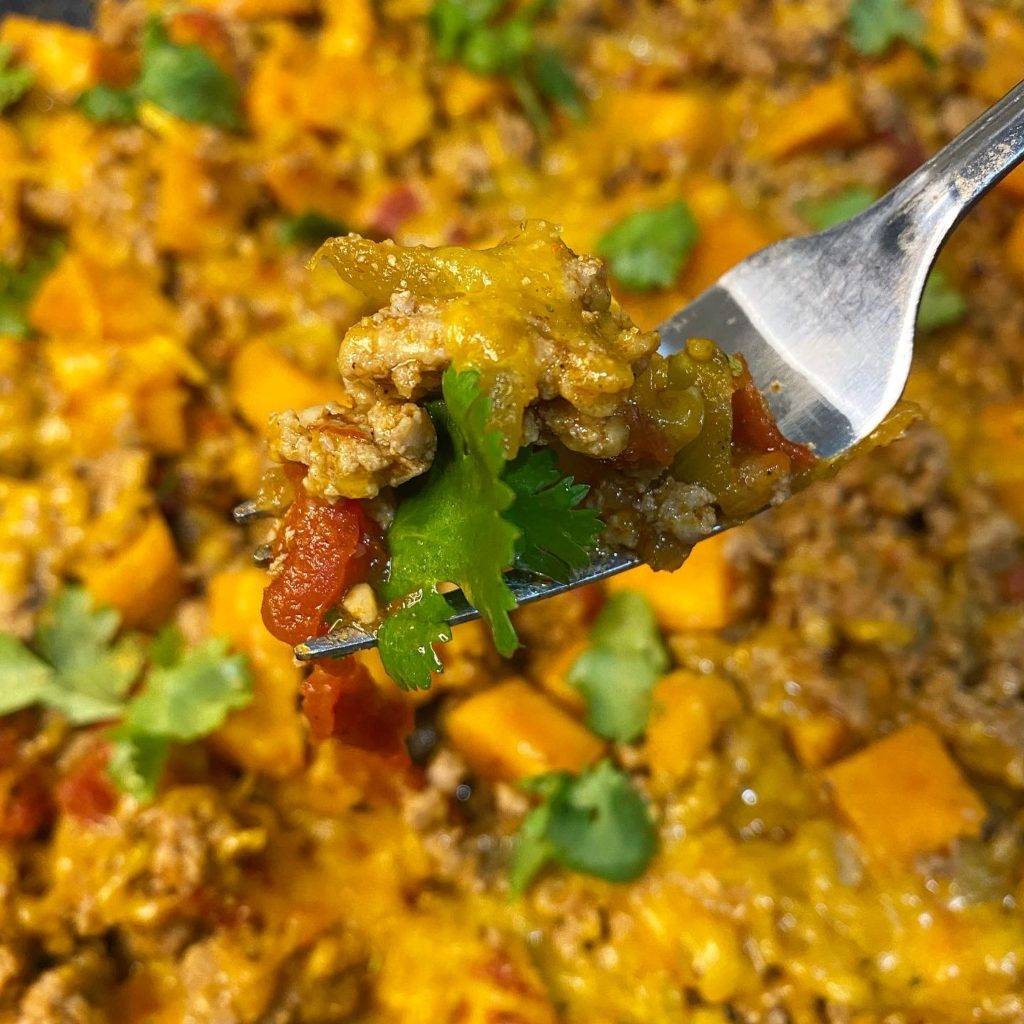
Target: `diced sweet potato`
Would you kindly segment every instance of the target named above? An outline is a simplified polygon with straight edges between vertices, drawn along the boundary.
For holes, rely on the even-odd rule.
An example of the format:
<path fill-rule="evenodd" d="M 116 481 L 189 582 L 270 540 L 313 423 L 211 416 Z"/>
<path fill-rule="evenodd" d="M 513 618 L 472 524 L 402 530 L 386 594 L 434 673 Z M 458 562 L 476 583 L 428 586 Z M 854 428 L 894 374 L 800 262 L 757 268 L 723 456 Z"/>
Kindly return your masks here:
<path fill-rule="evenodd" d="M 153 512 L 147 519 L 142 531 L 113 557 L 83 564 L 78 573 L 97 605 L 114 607 L 120 612 L 125 626 L 156 628 L 164 623 L 181 595 L 182 589 L 181 567 L 173 539 L 163 517 Z"/>
<path fill-rule="evenodd" d="M 690 773 L 699 757 L 710 748 L 722 726 L 741 711 L 741 704 L 734 688 L 728 681 L 718 676 L 700 674 L 678 669 L 656 683 L 652 696 L 652 706 L 645 742 L 646 757 L 650 766 L 652 791 L 664 794 Z"/>
<path fill-rule="evenodd" d="M 839 810 L 846 817 L 869 853 L 880 860 L 892 858 L 905 860 L 943 847 L 958 837 L 979 835 L 986 811 L 983 802 L 965 780 L 939 738 L 929 727 L 915 722 L 832 766 L 825 774 Z"/>
<path fill-rule="evenodd" d="M 616 137 L 629 144 L 647 147 L 669 145 L 689 151 L 698 150 L 707 146 L 716 136 L 716 107 L 710 95 L 695 90 L 665 89 L 623 89 L 609 91 L 596 117 Z"/>
<path fill-rule="evenodd" d="M 756 156 L 773 160 L 782 159 L 804 150 L 824 146 L 852 144 L 862 137 L 864 129 L 862 117 L 857 105 L 855 91 L 851 80 L 845 76 L 837 76 L 810 89 L 804 94 L 774 111 L 765 118 L 752 148 Z"/>
<path fill-rule="evenodd" d="M 95 34 L 55 22 L 46 22 L 27 17 L 8 15 L 0 26 L 0 43 L 14 47 L 20 61 L 35 71 L 37 85 L 59 98 L 70 100 L 98 82 L 99 40 Z"/>
<path fill-rule="evenodd" d="M 299 769 L 303 763 L 304 733 L 297 701 L 302 672 L 294 663 L 290 647 L 270 635 L 262 624 L 260 609 L 267 576 L 258 568 L 223 571 L 211 579 L 208 590 L 209 625 L 211 633 L 227 637 L 235 648 L 247 656 L 253 673 L 254 698 L 247 707 L 233 712 L 212 738 L 215 745 L 243 768 L 281 777 Z"/>
<path fill-rule="evenodd" d="M 997 9 L 991 9 L 982 16 L 982 24 L 985 43 L 985 62 L 972 76 L 970 84 L 971 91 L 989 104 L 999 99 L 1020 80 L 1020 69 L 1024 61 L 1024 25 L 1017 14 Z"/>
<path fill-rule="evenodd" d="M 185 409 L 188 399 L 188 389 L 172 383 L 148 391 L 139 396 L 136 404 L 139 427 L 146 443 L 161 454 L 179 454 L 185 449 L 186 441 Z"/>
<path fill-rule="evenodd" d="M 1017 400 L 986 405 L 979 414 L 976 421 L 978 434 L 972 453 L 973 467 L 992 487 L 1006 511 L 1024 527 L 1024 401 Z"/>
<path fill-rule="evenodd" d="M 604 750 L 603 743 L 578 722 L 522 680 L 512 679 L 474 696 L 457 706 L 446 718 L 447 732 L 454 746 L 478 772 L 489 777 L 513 781 L 556 770 L 579 771 L 596 761 Z"/>
<path fill-rule="evenodd" d="M 637 590 L 651 602 L 662 628 L 671 631 L 694 629 L 720 629 L 734 621 L 735 613 L 731 598 L 733 583 L 731 567 L 726 557 L 724 534 L 705 539 L 697 545 L 683 566 L 672 572 L 656 572 L 644 566 L 614 577 L 609 582 L 610 590 Z"/>
<path fill-rule="evenodd" d="M 844 721 L 831 713 L 823 711 L 811 714 L 804 718 L 792 720 L 786 724 L 791 743 L 799 761 L 805 767 L 815 769 L 827 764 L 836 757 L 849 735 L 849 730 Z"/>
<path fill-rule="evenodd" d="M 101 267 L 77 254 L 68 253 L 45 279 L 35 297 L 30 312 L 31 324 L 42 333 L 54 337 L 84 338 L 116 340 L 134 340 L 169 329 L 174 319 L 174 309 L 159 290 L 159 284 L 153 274 L 139 267 Z"/>
<path fill-rule="evenodd" d="M 344 401 L 344 392 L 339 382 L 315 377 L 302 371 L 266 341 L 257 338 L 239 350 L 232 362 L 230 374 L 230 385 L 233 402 L 241 417 L 257 430 L 267 431 L 270 417 L 273 413 L 291 409 L 301 409 L 334 401 Z"/>
<path fill-rule="evenodd" d="M 574 663 L 589 645 L 587 639 L 580 639 L 556 651 L 545 652 L 535 659 L 530 667 L 530 676 L 559 703 L 574 712 L 582 713 L 586 711 L 587 703 L 580 689 L 568 682 L 567 676 Z"/>

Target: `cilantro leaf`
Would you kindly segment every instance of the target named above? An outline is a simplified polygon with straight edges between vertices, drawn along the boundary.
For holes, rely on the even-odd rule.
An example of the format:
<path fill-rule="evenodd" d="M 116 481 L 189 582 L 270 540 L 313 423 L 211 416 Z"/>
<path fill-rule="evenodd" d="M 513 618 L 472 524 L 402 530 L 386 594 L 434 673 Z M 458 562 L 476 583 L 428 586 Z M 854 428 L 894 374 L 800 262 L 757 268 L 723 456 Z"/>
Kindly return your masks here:
<path fill-rule="evenodd" d="M 436 0 L 428 15 L 428 24 L 434 38 L 436 52 L 442 60 L 457 61 L 477 75 L 505 75 L 527 115 L 539 129 L 546 129 L 549 119 L 544 100 L 562 109 L 571 117 L 578 120 L 585 114 L 582 95 L 575 79 L 563 56 L 557 50 L 537 44 L 535 28 L 538 18 L 547 13 L 552 5 L 544 0 L 525 5 L 510 17 L 501 20 L 497 17 L 508 5 L 506 0 Z"/>
<path fill-rule="evenodd" d="M 503 479 L 516 496 L 504 516 L 520 530 L 515 546 L 516 564 L 522 568 L 559 580 L 566 580 L 572 570 L 586 566 L 602 526 L 596 512 L 578 507 L 589 491 L 587 485 L 574 483 L 572 477 L 561 475 L 553 450 L 524 448 L 505 470 Z"/>
<path fill-rule="evenodd" d="M 278 239 L 282 245 L 320 246 L 327 238 L 345 234 L 346 229 L 342 224 L 331 218 L 314 210 L 308 210 L 299 215 L 283 218 L 278 227 Z"/>
<path fill-rule="evenodd" d="M 880 56 L 895 43 L 902 40 L 916 47 L 922 46 L 925 29 L 925 20 L 920 12 L 908 6 L 904 0 L 853 0 L 848 13 L 848 33 L 851 44 L 861 53 L 870 56 Z"/>
<path fill-rule="evenodd" d="M 13 54 L 13 47 L 8 44 L 0 44 L 0 113 L 22 98 L 35 81 L 35 74 L 29 67 L 10 67 Z"/>
<path fill-rule="evenodd" d="M 444 582 L 459 585 L 489 623 L 498 650 L 508 656 L 519 643 L 508 613 L 516 604 L 502 573 L 512 564 L 517 530 L 502 515 L 513 502 L 514 492 L 500 477 L 505 464 L 501 432 L 490 425 L 491 401 L 481 388 L 479 371 L 447 369 L 442 380 L 443 405 L 437 403 L 431 412 L 448 437 L 449 445 L 442 445 L 426 480 L 400 504 L 388 534 L 391 557 L 390 573 L 383 589 L 386 602 L 407 602 L 385 620 L 377 634 L 381 655 L 388 672 L 405 688 L 428 689 L 431 675 L 442 667 L 430 644 L 451 638 L 446 620 L 451 610 L 437 588 Z"/>
<path fill-rule="evenodd" d="M 555 773 L 530 782 L 529 788 L 541 795 L 541 803 L 526 816 L 519 831 L 510 874 L 510 885 L 514 893 L 522 893 L 547 862 L 553 861 L 571 870 L 617 882 L 631 881 L 642 873 L 656 852 L 657 837 L 647 804 L 623 773 L 606 760 L 575 778 L 565 773 Z"/>
<path fill-rule="evenodd" d="M 798 207 L 801 217 L 816 230 L 821 231 L 830 228 L 851 218 L 867 209 L 878 197 L 874 191 L 864 186 L 852 186 L 831 197 L 804 202 Z"/>
<path fill-rule="evenodd" d="M 28 317 L 28 308 L 40 285 L 58 258 L 63 246 L 55 243 L 37 255 L 26 260 L 20 268 L 0 263 L 0 335 L 22 339 L 29 337 L 32 332 Z"/>
<path fill-rule="evenodd" d="M 954 323 L 962 319 L 967 310 L 967 303 L 963 295 L 953 286 L 948 277 L 941 268 L 936 268 L 931 271 L 923 290 L 917 317 L 917 329 L 922 332 L 929 332 Z"/>
<path fill-rule="evenodd" d="M 541 95 L 565 111 L 574 120 L 582 120 L 585 114 L 585 110 L 579 86 L 563 56 L 558 50 L 550 47 L 538 47 L 534 54 L 532 63 L 533 73 L 537 88 Z"/>
<path fill-rule="evenodd" d="M 158 665 L 151 670 L 143 688 L 127 705 L 120 725 L 113 735 L 114 747 L 109 770 L 115 783 L 140 799 L 149 799 L 154 795 L 171 741 L 186 742 L 201 738 L 220 726 L 230 711 L 246 706 L 252 698 L 252 681 L 245 656 L 229 654 L 227 640 L 216 638 L 180 656 L 175 663 Z M 161 655 L 168 658 L 172 644 L 165 638 Z"/>
<path fill-rule="evenodd" d="M 603 235 L 597 246 L 597 253 L 607 260 L 612 274 L 625 287 L 639 291 L 670 287 L 675 282 L 699 237 L 699 227 L 688 205 L 680 200 L 659 208 L 639 211 L 622 219 Z"/>
<path fill-rule="evenodd" d="M 669 666 L 669 658 L 659 633 L 653 611 L 640 593 L 624 591 L 610 597 L 594 624 L 588 649 L 583 652 L 570 668 L 567 680 L 582 692 L 588 703 L 587 725 L 596 733 L 606 738 L 626 742 L 636 739 L 644 731 L 650 711 L 651 693 L 656 682 Z"/>
<path fill-rule="evenodd" d="M 80 95 L 77 104 L 82 113 L 91 120 L 102 123 L 132 123 L 137 117 L 137 97 L 134 89 L 122 89 L 100 84 L 87 90 Z"/>
<path fill-rule="evenodd" d="M 241 91 L 237 81 L 223 70 L 203 48 L 194 44 L 179 44 L 172 41 L 165 28 L 157 18 L 148 22 L 142 41 L 142 69 L 136 89 L 139 100 L 150 102 L 185 120 L 210 124 L 232 131 L 241 131 L 244 125 L 241 113 Z"/>
<path fill-rule="evenodd" d="M 27 647 L 14 637 L 7 634 L 0 634 L 0 715 L 6 715 L 34 704 L 41 703 L 52 685 L 53 670 L 40 659 L 29 651 Z"/>
<path fill-rule="evenodd" d="M 35 648 L 55 671 L 58 681 L 67 689 L 108 704 L 115 709 L 141 671 L 145 658 L 143 647 L 138 637 L 129 635 L 114 643 L 114 638 L 120 626 L 120 615 L 112 609 L 93 610 L 91 597 L 82 587 L 68 587 L 52 600 L 42 615 L 35 639 Z"/>

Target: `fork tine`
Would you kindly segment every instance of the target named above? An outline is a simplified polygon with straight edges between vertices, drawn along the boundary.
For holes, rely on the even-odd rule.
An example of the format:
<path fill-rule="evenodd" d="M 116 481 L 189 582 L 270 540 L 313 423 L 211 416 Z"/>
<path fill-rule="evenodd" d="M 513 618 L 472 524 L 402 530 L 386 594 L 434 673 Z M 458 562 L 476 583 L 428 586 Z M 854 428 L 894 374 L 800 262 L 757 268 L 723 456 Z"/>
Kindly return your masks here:
<path fill-rule="evenodd" d="M 258 505 L 255 500 L 250 499 L 237 504 L 232 511 L 232 517 L 237 524 L 242 525 L 262 519 L 271 517 L 272 512 Z"/>
<path fill-rule="evenodd" d="M 508 574 L 507 581 L 518 605 L 527 604 L 597 581 L 639 565 L 641 561 L 638 557 L 609 552 L 604 552 L 595 557 L 594 561 L 584 569 L 571 575 L 568 581 L 561 582 L 529 574 L 514 572 Z M 298 661 L 307 662 L 323 658 L 340 658 L 376 645 L 376 635 L 350 626 L 339 632 L 311 639 L 297 645 L 293 652 Z M 453 610 L 447 622 L 453 625 L 479 618 L 480 612 L 469 603 L 461 590 L 444 595 Z"/>

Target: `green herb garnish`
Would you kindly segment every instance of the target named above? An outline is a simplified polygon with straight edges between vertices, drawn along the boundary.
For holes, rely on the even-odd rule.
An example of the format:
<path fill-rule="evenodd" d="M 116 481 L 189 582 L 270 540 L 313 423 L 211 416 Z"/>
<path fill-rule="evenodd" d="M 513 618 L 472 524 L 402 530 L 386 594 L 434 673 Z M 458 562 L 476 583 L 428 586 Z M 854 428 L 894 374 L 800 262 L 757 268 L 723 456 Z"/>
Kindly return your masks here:
<path fill-rule="evenodd" d="M 118 787 L 143 801 L 153 798 L 172 742 L 190 742 L 209 734 L 222 725 L 229 711 L 246 706 L 252 698 L 252 685 L 245 658 L 240 654 L 230 655 L 226 639 L 216 638 L 191 651 L 183 652 L 181 642 L 161 649 L 162 658 L 174 657 L 170 663 L 156 664 L 149 673 L 144 687 L 127 703 L 119 726 L 113 733 L 114 745 L 109 771 Z M 169 654 L 175 645 L 178 655 Z"/>
<path fill-rule="evenodd" d="M 867 209 L 878 197 L 876 192 L 864 186 L 853 186 L 833 196 L 804 202 L 797 207 L 800 215 L 810 226 L 819 231 L 828 229 L 853 217 Z"/>
<path fill-rule="evenodd" d="M 904 41 L 917 48 L 922 46 L 925 29 L 925 20 L 920 12 L 908 6 L 905 0 L 853 0 L 848 13 L 848 35 L 851 43 L 861 53 L 868 56 L 880 56 L 898 41 Z"/>
<path fill-rule="evenodd" d="M 516 603 L 503 575 L 513 562 L 517 530 L 503 515 L 515 499 L 512 489 L 500 479 L 505 462 L 502 434 L 490 424 L 491 402 L 480 385 L 480 374 L 473 369 L 459 373 L 449 367 L 442 379 L 443 403 L 435 403 L 431 411 L 448 444 L 441 444 L 431 470 L 416 492 L 400 502 L 388 536 L 391 564 L 383 595 L 388 602 L 406 600 L 404 606 L 386 618 L 377 635 L 385 668 L 404 689 L 428 689 L 431 673 L 441 671 L 441 663 L 431 644 L 450 640 L 449 605 L 437 588 L 446 582 L 458 585 L 489 622 L 499 652 L 508 656 L 519 643 L 508 614 Z"/>
<path fill-rule="evenodd" d="M 589 646 L 572 665 L 567 680 L 582 692 L 588 703 L 587 724 L 591 730 L 606 738 L 624 742 L 635 740 L 645 729 L 650 711 L 652 691 L 656 682 L 669 667 L 669 657 L 661 638 L 653 611 L 644 597 L 638 593 L 626 591 L 611 596 L 592 627 Z"/>
<path fill-rule="evenodd" d="M 22 98 L 35 81 L 35 73 L 28 67 L 12 67 L 13 47 L 8 44 L 0 44 L 0 113 Z"/>
<path fill-rule="evenodd" d="M 510 876 L 513 893 L 522 893 L 541 869 L 551 861 L 571 870 L 616 882 L 625 882 L 636 878 L 644 871 L 656 851 L 657 841 L 655 830 L 646 801 L 634 788 L 626 775 L 606 760 L 576 778 L 566 773 L 552 773 L 528 781 L 523 787 L 542 798 L 540 804 L 527 814 L 519 830 Z"/>
<path fill-rule="evenodd" d="M 113 609 L 95 609 L 85 589 L 68 586 L 47 605 L 30 645 L 0 633 L 0 715 L 40 705 L 61 713 L 73 724 L 116 723 L 110 772 L 115 784 L 143 800 L 153 797 L 171 741 L 190 741 L 207 734 L 222 723 L 228 711 L 248 704 L 252 694 L 251 681 L 244 657 L 228 654 L 226 642 L 217 639 L 189 652 L 176 630 L 165 630 L 149 644 L 140 634 L 119 635 L 120 617 Z"/>
<path fill-rule="evenodd" d="M 101 85 L 86 91 L 78 100 L 83 113 L 97 121 L 114 123 L 131 121 L 135 118 L 138 104 L 147 101 L 184 120 L 209 124 L 231 131 L 240 131 L 245 127 L 241 111 L 241 90 L 237 81 L 230 75 L 199 45 L 173 43 L 160 19 L 152 18 L 147 24 L 142 37 L 140 78 L 133 86 L 121 90 Z"/>
<path fill-rule="evenodd" d="M 603 525 L 595 511 L 579 507 L 589 490 L 587 485 L 575 483 L 571 477 L 563 476 L 557 464 L 554 452 L 549 449 L 523 449 L 503 473 L 503 479 L 516 496 L 504 516 L 520 531 L 515 543 L 516 564 L 521 568 L 562 581 L 567 580 L 571 571 L 587 565 Z"/>
<path fill-rule="evenodd" d="M 507 465 L 502 435 L 491 423 L 491 400 L 482 388 L 478 371 L 447 369 L 442 380 L 443 401 L 430 407 L 440 436 L 439 452 L 425 480 L 415 483 L 401 502 L 387 536 L 392 565 L 382 591 L 386 601 L 400 606 L 383 621 L 377 636 L 385 668 L 404 689 L 426 689 L 442 665 L 432 645 L 450 640 L 451 632 L 447 620 L 452 610 L 438 588 L 445 583 L 460 586 L 490 625 L 498 651 L 507 656 L 515 650 L 519 641 L 508 614 L 516 603 L 503 575 L 514 564 L 558 579 L 586 563 L 601 524 L 593 512 L 578 507 L 588 489 L 559 474 L 552 453 L 528 449 Z"/>
<path fill-rule="evenodd" d="M 541 0 L 526 5 L 504 20 L 499 17 L 508 5 L 506 0 L 436 0 L 427 19 L 441 60 L 456 61 L 477 74 L 486 76 L 499 75 L 507 78 L 526 113 L 539 128 L 545 128 L 549 120 L 545 102 L 577 119 L 584 115 L 584 105 L 577 81 L 561 53 L 538 42 L 535 29 L 537 20 L 552 7 L 550 0 Z"/>
<path fill-rule="evenodd" d="M 78 99 L 78 106 L 84 115 L 94 121 L 101 123 L 132 123 L 136 119 L 138 102 L 135 89 L 129 88 L 118 88 L 101 84 L 84 91 Z"/>
<path fill-rule="evenodd" d="M 297 215 L 282 219 L 278 226 L 278 238 L 281 244 L 286 245 L 319 246 L 328 238 L 346 234 L 346 228 L 336 220 L 314 210 L 309 210 Z"/>
<path fill-rule="evenodd" d="M 639 211 L 622 219 L 603 235 L 597 245 L 597 252 L 607 261 L 612 275 L 627 288 L 642 291 L 669 287 L 675 282 L 699 237 L 699 227 L 688 205 L 680 200 L 659 208 Z"/>

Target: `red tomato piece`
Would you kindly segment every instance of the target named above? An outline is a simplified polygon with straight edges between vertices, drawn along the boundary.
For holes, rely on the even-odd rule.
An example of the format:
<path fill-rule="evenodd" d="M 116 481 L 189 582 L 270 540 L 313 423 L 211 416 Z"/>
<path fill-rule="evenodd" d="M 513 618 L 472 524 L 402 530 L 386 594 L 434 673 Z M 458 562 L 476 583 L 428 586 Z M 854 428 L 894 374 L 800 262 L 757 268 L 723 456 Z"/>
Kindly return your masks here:
<path fill-rule="evenodd" d="M 795 470 L 806 470 L 815 464 L 817 458 L 807 446 L 790 441 L 782 433 L 775 421 L 763 396 L 757 388 L 742 357 L 738 357 L 743 363 L 743 371 L 732 397 L 732 412 L 733 416 L 732 439 L 734 443 L 745 446 L 758 452 L 780 452 L 788 456 Z"/>
<path fill-rule="evenodd" d="M 70 771 L 57 786 L 57 803 L 61 810 L 82 821 L 97 822 L 111 815 L 117 804 L 117 794 L 106 770 L 109 762 L 111 751 L 109 744 L 99 740 L 75 762 Z"/>
<path fill-rule="evenodd" d="M 264 592 L 262 616 L 268 631 L 283 642 L 294 644 L 326 632 L 325 615 L 355 583 L 365 580 L 380 549 L 378 530 L 357 501 L 349 500 L 332 503 L 311 496 L 300 489 L 288 510 L 280 534 L 283 539 L 283 563 Z"/>
<path fill-rule="evenodd" d="M 326 662 L 317 666 L 302 685 L 302 709 L 309 722 L 312 738 L 318 742 L 334 737 L 345 745 L 404 761 L 409 759 L 403 740 L 413 728 L 412 707 L 400 699 L 388 699 L 373 682 L 366 668 L 352 657 L 335 662 Z"/>

